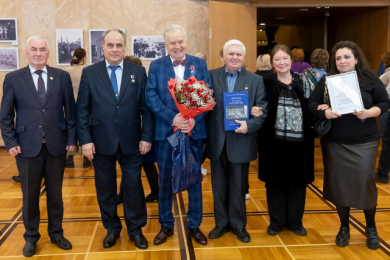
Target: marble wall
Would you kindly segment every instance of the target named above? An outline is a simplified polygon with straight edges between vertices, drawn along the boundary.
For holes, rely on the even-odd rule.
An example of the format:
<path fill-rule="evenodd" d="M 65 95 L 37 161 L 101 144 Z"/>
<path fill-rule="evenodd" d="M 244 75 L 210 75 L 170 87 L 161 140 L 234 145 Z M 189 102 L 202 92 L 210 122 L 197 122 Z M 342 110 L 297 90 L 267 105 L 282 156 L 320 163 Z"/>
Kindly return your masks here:
<path fill-rule="evenodd" d="M 17 18 L 19 43 L 19 64 L 21 68 L 28 64 L 24 49 L 25 43 L 29 36 L 39 34 L 46 38 L 51 48 L 48 64 L 56 68 L 55 29 L 83 29 L 84 48 L 89 54 L 89 29 L 115 28 L 124 28 L 130 43 L 131 35 L 162 35 L 166 27 L 175 24 L 181 24 L 188 32 L 188 44 L 187 49 L 189 54 L 194 54 L 198 52 L 203 52 L 207 54 L 209 50 L 208 43 L 209 15 L 208 1 L 180 0 L 0 0 L 0 18 Z M 11 43 L 0 43 L 0 47 L 12 47 Z M 0 82 L 3 82 L 6 72 L 0 72 Z M 126 53 L 131 54 L 131 47 L 129 43 L 126 48 Z M 143 61 L 143 65 L 148 69 L 150 61 Z M 0 138 L 0 146 L 4 145 Z M 2 86 L 0 92 L 2 98 Z"/>

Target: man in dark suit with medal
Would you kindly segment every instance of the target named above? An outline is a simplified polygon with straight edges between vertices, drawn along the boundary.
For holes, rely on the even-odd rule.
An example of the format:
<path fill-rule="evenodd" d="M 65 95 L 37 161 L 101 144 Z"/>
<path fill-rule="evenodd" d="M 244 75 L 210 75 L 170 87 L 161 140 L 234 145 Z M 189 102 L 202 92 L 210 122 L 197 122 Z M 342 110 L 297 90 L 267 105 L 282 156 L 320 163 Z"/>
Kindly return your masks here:
<path fill-rule="evenodd" d="M 144 249 L 148 248 L 148 242 L 142 233 L 142 227 L 146 226 L 147 216 L 144 193 L 141 180 L 142 157 L 150 150 L 153 137 L 153 130 L 154 126 L 153 115 L 146 106 L 144 96 L 147 77 L 145 70 L 142 66 L 124 60 L 126 43 L 126 34 L 119 29 L 108 29 L 102 35 L 102 42 L 105 60 L 83 69 L 77 103 L 77 130 L 79 142 L 86 157 L 93 160 L 93 164 L 95 171 L 95 183 L 103 224 L 108 233 L 103 241 L 103 248 L 109 248 L 115 245 L 116 241 L 120 236 L 122 225 L 117 213 L 116 198 L 117 194 L 116 169 L 116 162 L 118 161 L 122 171 L 123 197 L 124 214 L 129 236 L 137 248 Z"/>
<path fill-rule="evenodd" d="M 26 243 L 23 249 L 24 256 L 29 257 L 35 254 L 37 243 L 40 238 L 39 227 L 40 218 L 39 201 L 42 178 L 45 177 L 45 187 L 47 196 L 48 232 L 51 242 L 57 244 L 61 249 L 68 250 L 72 248 L 71 243 L 63 235 L 62 223 L 63 215 L 62 184 L 67 151 L 74 150 L 76 143 L 75 104 L 72 85 L 69 73 L 59 69 L 50 67 L 46 65 L 49 55 L 49 47 L 46 40 L 40 36 L 32 36 L 26 41 L 26 53 L 29 63 L 27 67 L 9 73 L 5 76 L 0 116 L 0 124 L 3 138 L 6 148 L 12 156 L 15 156 L 20 178 L 23 197 L 23 223 L 26 230 L 24 237 Z"/>
<path fill-rule="evenodd" d="M 211 239 L 219 238 L 227 232 L 232 231 L 240 241 L 246 243 L 251 241 L 250 234 L 246 231 L 246 214 L 245 195 L 247 187 L 248 177 L 246 173 L 243 169 L 249 167 L 249 163 L 257 158 L 256 143 L 256 132 L 262 125 L 267 114 L 267 102 L 265 96 L 265 89 L 262 77 L 246 70 L 243 66 L 245 58 L 245 47 L 243 43 L 237 40 L 230 40 L 224 44 L 223 52 L 224 66 L 210 71 L 211 80 L 214 87 L 214 94 L 216 105 L 213 110 L 208 113 L 206 120 L 208 138 L 206 144 L 207 156 L 210 160 L 211 164 L 212 180 L 212 185 L 214 200 L 215 228 L 210 232 L 209 237 Z M 248 92 L 249 110 L 254 106 L 261 107 L 263 112 L 261 116 L 250 116 L 249 120 L 245 121 L 236 120 L 240 127 L 233 131 L 224 131 L 224 105 L 223 92 Z"/>

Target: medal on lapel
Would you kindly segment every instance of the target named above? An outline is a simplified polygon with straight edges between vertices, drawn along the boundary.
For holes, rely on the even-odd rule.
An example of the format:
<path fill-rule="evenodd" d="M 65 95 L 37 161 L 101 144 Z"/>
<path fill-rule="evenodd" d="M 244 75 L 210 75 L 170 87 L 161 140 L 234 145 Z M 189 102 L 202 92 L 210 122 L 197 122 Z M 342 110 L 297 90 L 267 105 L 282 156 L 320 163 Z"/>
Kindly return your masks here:
<path fill-rule="evenodd" d="M 50 80 L 53 80 L 53 77 L 50 77 Z"/>
<path fill-rule="evenodd" d="M 131 75 L 132 82 L 134 83 L 135 81 L 135 76 L 133 75 Z"/>
<path fill-rule="evenodd" d="M 194 76 L 195 74 L 195 66 L 194 65 L 190 65 L 190 67 L 189 67 L 191 72 L 191 76 Z"/>
<path fill-rule="evenodd" d="M 246 91 L 248 88 L 246 84 L 245 87 Z"/>

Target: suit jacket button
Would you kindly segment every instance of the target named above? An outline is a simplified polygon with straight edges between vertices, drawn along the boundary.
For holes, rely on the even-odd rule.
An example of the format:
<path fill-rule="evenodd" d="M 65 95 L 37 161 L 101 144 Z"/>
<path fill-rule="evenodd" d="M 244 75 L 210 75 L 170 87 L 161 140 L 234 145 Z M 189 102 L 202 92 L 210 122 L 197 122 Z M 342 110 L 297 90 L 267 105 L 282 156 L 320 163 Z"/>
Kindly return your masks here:
<path fill-rule="evenodd" d="M 115 121 L 118 122 L 118 120 Z"/>
<path fill-rule="evenodd" d="M 45 112 L 45 109 L 42 109 L 42 112 Z"/>
<path fill-rule="evenodd" d="M 39 128 L 42 128 L 42 125 L 39 125 Z"/>
<path fill-rule="evenodd" d="M 119 106 L 116 107 L 119 108 Z"/>

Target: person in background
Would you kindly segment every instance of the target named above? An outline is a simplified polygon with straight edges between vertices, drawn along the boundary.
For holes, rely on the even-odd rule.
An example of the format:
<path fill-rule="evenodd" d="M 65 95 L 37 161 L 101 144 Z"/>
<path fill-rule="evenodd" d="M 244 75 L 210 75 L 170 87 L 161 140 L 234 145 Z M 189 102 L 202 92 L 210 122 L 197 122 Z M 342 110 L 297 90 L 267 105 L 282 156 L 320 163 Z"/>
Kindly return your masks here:
<path fill-rule="evenodd" d="M 292 56 L 290 49 L 284 45 L 276 45 L 271 53 L 271 61 L 276 72 L 275 76 L 264 78 L 268 107 L 268 115 L 261 130 L 258 134 L 257 143 L 259 158 L 258 168 L 260 180 L 265 182 L 267 203 L 270 219 L 270 224 L 267 229 L 268 235 L 277 235 L 285 227 L 297 235 L 305 236 L 307 232 L 302 221 L 304 213 L 307 185 L 314 181 L 314 140 L 311 116 L 307 108 L 308 99 L 312 91 L 303 74 L 291 72 Z"/>
<path fill-rule="evenodd" d="M 386 112 L 379 116 L 380 128 L 380 133 L 382 140 L 382 148 L 378 166 L 378 171 L 375 175 L 375 181 L 382 183 L 388 183 L 390 167 L 390 132 L 387 134 L 388 129 L 387 125 L 388 125 L 389 114 L 390 112 L 386 110 Z M 380 74 L 380 79 L 386 88 L 390 82 L 390 52 L 386 52 L 381 58 L 385 68 L 385 72 L 381 75 Z"/>
<path fill-rule="evenodd" d="M 158 173 L 157 169 L 155 165 L 156 160 L 155 149 L 155 145 L 152 144 L 150 151 L 144 155 L 143 160 L 143 164 L 142 166 L 146 175 L 151 191 L 151 193 L 145 197 L 145 202 L 149 202 L 158 201 L 159 188 L 158 177 Z M 125 56 L 124 59 L 125 60 L 132 62 L 138 65 L 142 66 L 142 61 L 138 58 L 134 56 Z M 123 202 L 123 185 L 121 180 L 120 191 L 117 197 L 116 201 L 117 205 L 122 204 Z"/>
<path fill-rule="evenodd" d="M 221 58 L 220 62 L 221 60 L 221 66 L 224 66 L 225 64 L 225 62 L 223 56 L 223 49 L 221 49 L 219 53 L 219 54 Z"/>
<path fill-rule="evenodd" d="M 85 66 L 87 57 L 86 56 L 86 51 L 82 48 L 78 48 L 74 51 L 73 56 L 69 67 L 65 69 L 70 75 L 72 82 L 74 97 L 76 102 L 77 102 L 77 98 L 80 82 L 82 71 Z M 73 158 L 79 148 L 78 144 L 76 148 L 76 149 L 77 150 L 68 152 L 68 156 L 65 163 L 65 167 L 70 168 L 74 168 L 74 162 Z M 91 165 L 91 161 L 85 156 L 83 156 L 83 168 L 89 168 Z"/>
<path fill-rule="evenodd" d="M 341 224 L 339 232 L 336 237 L 336 245 L 340 247 L 348 246 L 350 237 L 349 216 L 351 207 L 363 210 L 366 220 L 366 246 L 373 250 L 378 249 L 380 244 L 375 222 L 375 217 L 378 195 L 378 191 L 375 182 L 375 167 L 378 148 L 378 129 L 375 117 L 389 110 L 390 106 L 390 101 L 382 82 L 370 70 L 365 56 L 357 45 L 350 41 L 342 41 L 335 44 L 332 50 L 329 75 L 335 75 L 355 71 L 357 75 L 362 99 L 364 106 L 364 110 L 342 115 L 335 112 L 327 105 L 329 98 L 325 77 L 318 82 L 309 100 L 309 112 L 318 119 L 332 119 L 332 129 L 326 137 L 321 139 L 321 144 L 324 166 L 323 198 L 336 205 Z"/>
<path fill-rule="evenodd" d="M 264 55 L 259 55 L 257 58 L 256 65 L 256 69 L 257 69 L 255 73 L 258 75 L 262 76 L 264 78 L 271 76 L 272 76 L 275 74 L 272 69 L 272 66 L 270 60 L 270 55 L 268 54 L 262 54 Z"/>
<path fill-rule="evenodd" d="M 325 70 L 328 64 L 329 60 L 329 54 L 327 50 L 319 48 L 318 48 L 314 50 L 311 56 L 310 62 L 312 67 L 314 71 L 314 75 L 317 81 L 318 82 L 325 74 L 326 76 L 326 72 Z"/>
<path fill-rule="evenodd" d="M 299 73 L 303 73 L 304 70 L 312 67 L 308 64 L 307 62 L 304 62 L 304 59 L 305 55 L 303 50 L 299 48 L 295 48 L 291 51 L 292 55 L 292 58 L 291 71 Z"/>
<path fill-rule="evenodd" d="M 205 53 L 204 53 L 198 52 L 200 53 L 196 53 L 194 56 L 205 60 L 207 63 L 207 57 Z"/>

